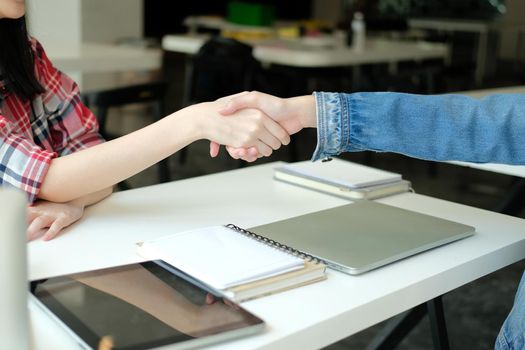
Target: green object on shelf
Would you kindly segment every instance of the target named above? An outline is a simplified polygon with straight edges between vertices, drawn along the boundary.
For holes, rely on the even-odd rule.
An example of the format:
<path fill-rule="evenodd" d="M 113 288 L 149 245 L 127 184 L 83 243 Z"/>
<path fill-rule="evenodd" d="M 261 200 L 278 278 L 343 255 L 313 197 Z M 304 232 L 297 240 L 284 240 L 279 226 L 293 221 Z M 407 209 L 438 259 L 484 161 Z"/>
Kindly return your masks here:
<path fill-rule="evenodd" d="M 236 1 L 232 1 L 228 3 L 227 12 L 227 20 L 232 23 L 256 26 L 270 26 L 273 24 L 275 17 L 275 10 L 274 6 L 264 4 Z"/>

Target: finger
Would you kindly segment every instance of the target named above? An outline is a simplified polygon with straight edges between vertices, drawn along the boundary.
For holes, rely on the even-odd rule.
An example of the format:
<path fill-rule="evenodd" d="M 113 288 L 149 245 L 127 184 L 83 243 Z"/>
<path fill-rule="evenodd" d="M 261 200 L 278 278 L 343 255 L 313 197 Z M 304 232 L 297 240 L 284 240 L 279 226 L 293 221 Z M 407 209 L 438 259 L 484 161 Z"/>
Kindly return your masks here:
<path fill-rule="evenodd" d="M 247 149 L 247 154 L 248 156 L 257 157 L 259 155 L 257 149 L 255 147 L 251 147 Z"/>
<path fill-rule="evenodd" d="M 28 240 L 32 240 L 39 236 L 42 232 L 43 229 L 50 227 L 53 221 L 53 218 L 46 216 L 38 216 L 38 217 L 34 219 L 28 227 L 26 231 L 27 237 Z"/>
<path fill-rule="evenodd" d="M 263 140 L 257 140 L 255 146 L 257 150 L 260 154 L 265 156 L 267 157 L 271 155 L 273 151 L 272 149 L 267 143 L 262 141 Z"/>
<path fill-rule="evenodd" d="M 49 228 L 42 238 L 42 240 L 47 241 L 48 241 L 56 237 L 56 235 L 66 226 L 65 221 L 59 218 L 55 220 L 54 221 Z"/>
<path fill-rule="evenodd" d="M 250 156 L 246 156 L 241 159 L 249 163 L 254 162 L 260 157 L 254 156 L 256 157 Z"/>
<path fill-rule="evenodd" d="M 283 146 L 284 145 L 288 145 L 290 141 L 290 136 L 287 131 L 271 118 L 264 118 L 263 123 L 266 129 L 279 140 L 280 143 L 278 149 L 282 143 Z M 278 148 L 274 148 L 274 150 L 276 149 Z"/>
<path fill-rule="evenodd" d="M 246 150 L 245 154 L 242 159 L 248 162 L 253 162 L 257 160 L 259 158 L 263 156 L 259 154 L 259 153 L 255 147 L 251 147 L 247 149 Z"/>
<path fill-rule="evenodd" d="M 275 150 L 279 149 L 282 144 L 280 140 L 276 137 L 269 131 L 265 128 L 260 128 L 262 129 L 258 134 L 258 139 L 264 143 L 272 149 Z"/>
<path fill-rule="evenodd" d="M 205 298 L 205 303 L 208 305 L 215 303 L 215 298 L 212 294 L 208 293 L 207 294 Z"/>
<path fill-rule="evenodd" d="M 254 162 L 258 157 L 259 153 L 255 147 L 245 148 L 235 148 L 228 146 L 229 147 L 229 151 L 233 158 L 238 159 L 242 159 L 243 161 L 250 162 Z"/>
<path fill-rule="evenodd" d="M 256 91 L 252 91 L 252 92 L 231 98 L 223 107 L 219 109 L 219 113 L 224 115 L 228 115 L 233 113 L 238 110 L 246 108 L 258 108 L 259 110 L 260 103 L 259 99 L 265 95 Z"/>
<path fill-rule="evenodd" d="M 210 156 L 213 158 L 217 157 L 219 153 L 220 149 L 220 145 L 218 143 L 211 141 L 210 144 Z"/>
<path fill-rule="evenodd" d="M 226 146 L 226 148 L 228 152 L 233 159 L 240 159 L 247 162 L 253 162 L 253 161 L 257 160 L 259 153 L 255 147 L 245 148 L 237 148 L 230 146 Z"/>
<path fill-rule="evenodd" d="M 232 158 L 234 159 L 238 159 L 242 158 L 243 149 L 235 148 L 231 147 L 227 147 L 227 151 Z"/>

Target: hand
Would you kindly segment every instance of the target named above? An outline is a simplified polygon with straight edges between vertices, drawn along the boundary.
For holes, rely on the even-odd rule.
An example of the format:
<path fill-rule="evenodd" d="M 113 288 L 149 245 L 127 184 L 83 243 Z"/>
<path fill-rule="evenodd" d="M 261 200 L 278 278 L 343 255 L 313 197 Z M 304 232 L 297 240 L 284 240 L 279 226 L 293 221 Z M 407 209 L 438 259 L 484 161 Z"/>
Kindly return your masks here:
<path fill-rule="evenodd" d="M 295 133 L 306 127 L 316 127 L 316 121 L 315 101 L 313 96 L 304 96 L 285 99 L 280 98 L 259 92 L 253 91 L 248 93 L 246 92 L 220 99 L 222 103 L 226 102 L 224 106 L 218 111 L 224 115 L 230 115 L 244 108 L 256 108 L 263 112 L 281 125 L 290 135 Z M 233 147 L 230 145 L 227 149 L 230 154 L 233 158 L 240 158 L 249 161 L 253 161 L 262 155 L 254 149 Z M 210 143 L 210 155 L 213 157 L 217 155 L 219 150 L 219 144 Z"/>
<path fill-rule="evenodd" d="M 32 240 L 42 235 L 42 240 L 47 241 L 53 239 L 61 230 L 77 221 L 82 217 L 84 210 L 84 205 L 77 201 L 73 201 L 65 203 L 57 203 L 41 200 L 28 207 L 28 221 L 27 236 L 28 240 Z"/>
<path fill-rule="evenodd" d="M 290 140 L 288 132 L 276 122 L 261 111 L 256 109 L 250 108 L 241 109 L 224 118 L 217 111 L 224 106 L 222 100 L 213 102 L 203 103 L 189 107 L 195 109 L 194 114 L 201 119 L 202 136 L 217 144 L 222 144 L 231 146 L 235 148 L 245 148 L 254 147 L 258 153 L 265 156 L 269 156 L 273 151 L 278 149 L 283 144 L 288 144 Z"/>

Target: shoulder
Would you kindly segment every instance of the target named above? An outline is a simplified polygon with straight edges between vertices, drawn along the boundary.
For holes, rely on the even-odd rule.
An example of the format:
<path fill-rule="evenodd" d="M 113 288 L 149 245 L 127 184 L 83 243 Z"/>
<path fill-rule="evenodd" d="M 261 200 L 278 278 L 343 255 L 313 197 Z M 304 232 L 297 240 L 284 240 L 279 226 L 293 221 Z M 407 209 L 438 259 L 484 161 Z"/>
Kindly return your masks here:
<path fill-rule="evenodd" d="M 47 85 L 46 82 L 53 77 L 55 77 L 58 73 L 56 69 L 48 57 L 45 51 L 43 46 L 37 39 L 33 37 L 29 37 L 30 42 L 30 46 L 32 51 L 34 61 L 35 71 L 37 78 L 43 85 Z"/>
<path fill-rule="evenodd" d="M 48 70 L 52 70 L 54 69 L 52 64 L 47 56 L 43 46 L 37 39 L 33 37 L 29 37 L 30 45 L 33 56 L 37 70 L 38 72 L 42 69 Z"/>
<path fill-rule="evenodd" d="M 46 55 L 44 49 L 42 45 L 37 39 L 33 37 L 29 37 L 29 39 L 31 50 L 35 59 L 39 59 L 40 60 L 47 56 Z"/>

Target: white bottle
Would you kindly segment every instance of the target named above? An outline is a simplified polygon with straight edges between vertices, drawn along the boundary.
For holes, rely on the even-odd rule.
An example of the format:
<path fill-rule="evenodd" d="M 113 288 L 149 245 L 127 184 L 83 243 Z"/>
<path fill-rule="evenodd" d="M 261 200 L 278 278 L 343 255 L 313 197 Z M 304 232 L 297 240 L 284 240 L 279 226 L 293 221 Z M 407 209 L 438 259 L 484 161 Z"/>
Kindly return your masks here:
<path fill-rule="evenodd" d="M 28 337 L 29 333 L 28 324 L 28 292 L 26 250 L 27 241 L 26 236 L 26 194 L 12 189 L 0 188 L 0 231 L 1 235 L 0 256 L 0 349 L 28 349 L 30 346 Z"/>
<path fill-rule="evenodd" d="M 352 46 L 354 50 L 359 51 L 363 51 L 365 47 L 366 33 L 366 28 L 363 14 L 360 12 L 355 12 L 351 23 L 353 40 L 352 41 Z"/>

